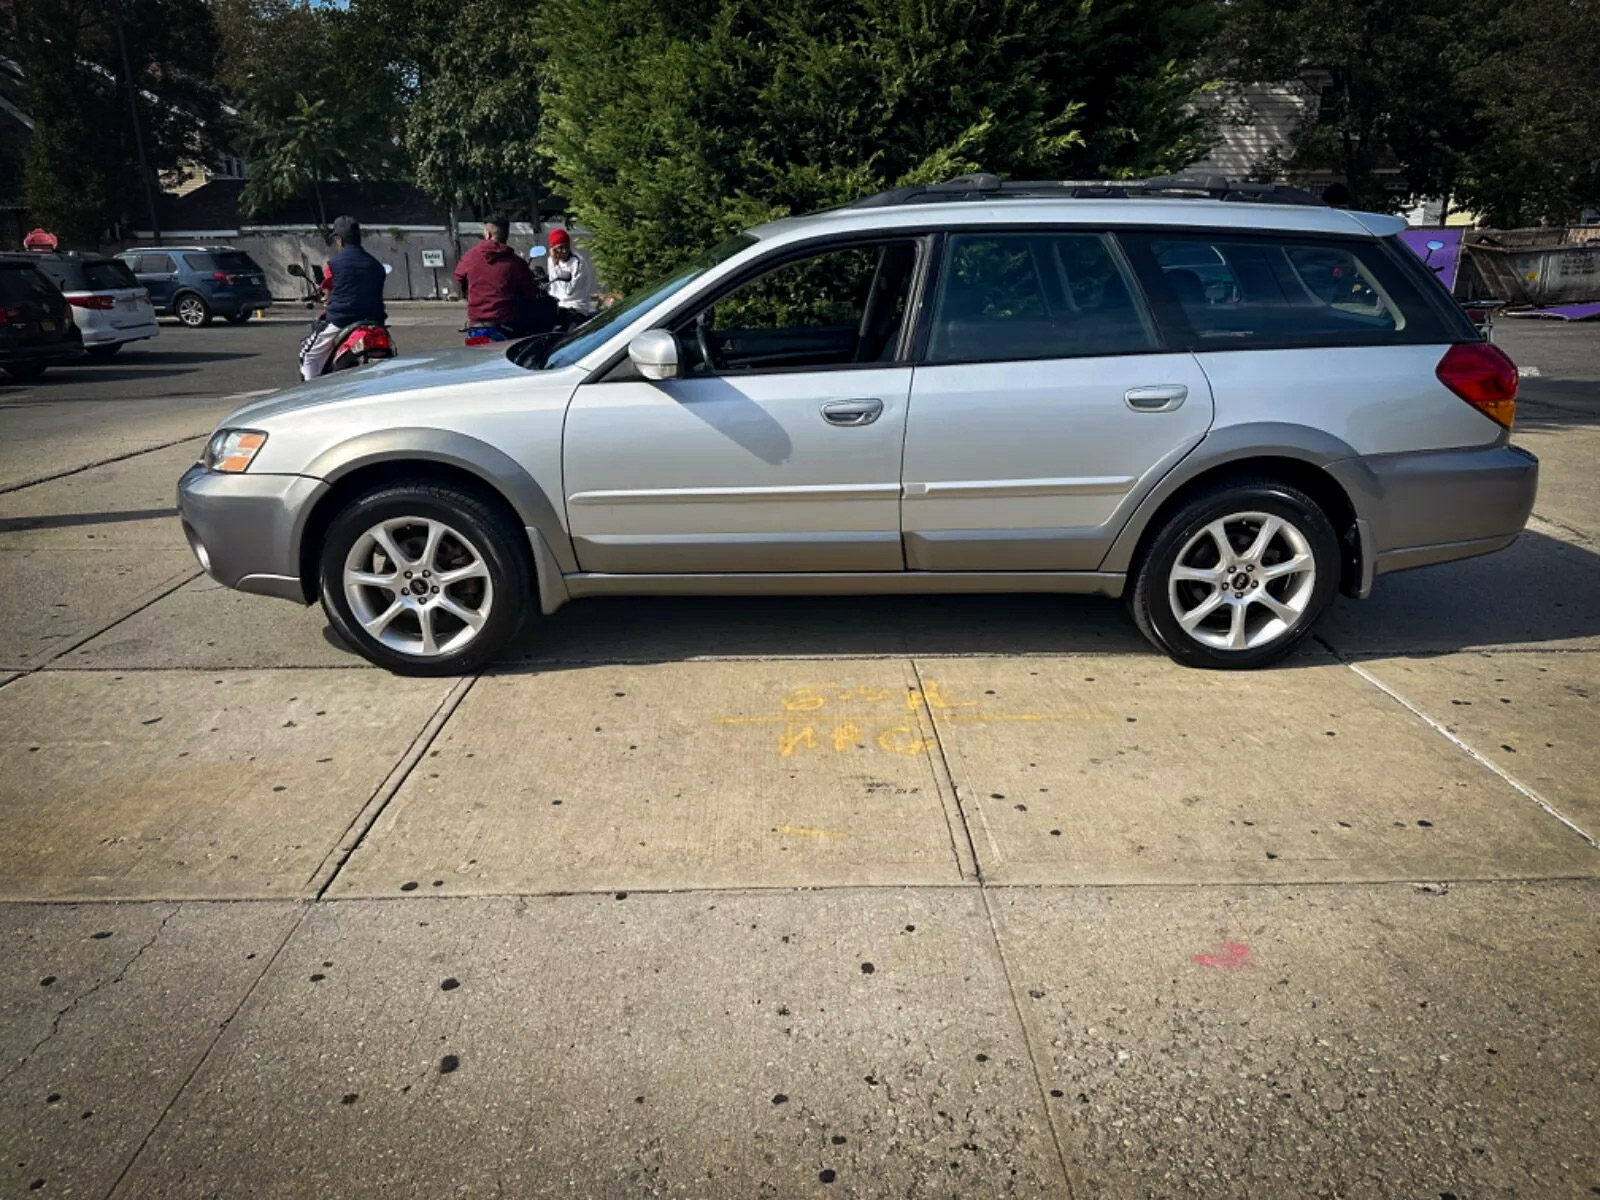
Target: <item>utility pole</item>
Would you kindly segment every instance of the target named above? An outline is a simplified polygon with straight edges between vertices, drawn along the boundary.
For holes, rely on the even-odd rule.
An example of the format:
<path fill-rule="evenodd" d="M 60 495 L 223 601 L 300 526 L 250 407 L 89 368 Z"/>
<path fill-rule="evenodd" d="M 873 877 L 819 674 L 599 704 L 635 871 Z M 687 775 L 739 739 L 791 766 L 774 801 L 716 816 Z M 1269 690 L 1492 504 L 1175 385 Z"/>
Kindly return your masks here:
<path fill-rule="evenodd" d="M 126 44 L 122 14 L 122 0 L 108 0 L 114 16 L 115 29 L 124 73 L 140 173 L 155 245 L 161 245 L 162 239 L 154 194 L 146 157 L 138 111 L 135 85 Z"/>

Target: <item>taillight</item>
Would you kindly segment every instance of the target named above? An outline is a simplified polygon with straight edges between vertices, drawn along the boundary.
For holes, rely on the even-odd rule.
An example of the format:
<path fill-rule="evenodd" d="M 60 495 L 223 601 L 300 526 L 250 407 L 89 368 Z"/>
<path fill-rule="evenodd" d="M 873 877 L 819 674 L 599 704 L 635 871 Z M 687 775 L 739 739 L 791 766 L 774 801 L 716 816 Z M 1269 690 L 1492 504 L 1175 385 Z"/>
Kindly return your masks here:
<path fill-rule="evenodd" d="M 71 306 L 93 310 L 110 310 L 114 308 L 116 302 L 113 297 L 89 294 L 67 294 L 66 298 Z"/>
<path fill-rule="evenodd" d="M 214 281 L 232 285 L 237 282 L 236 277 L 225 272 L 218 271 L 213 273 L 212 277 Z"/>
<path fill-rule="evenodd" d="M 1479 411 L 1508 430 L 1513 424 L 1518 383 L 1517 368 L 1510 358 L 1496 346 L 1488 343 L 1472 342 L 1452 345 L 1436 368 L 1436 375 L 1445 386 Z"/>

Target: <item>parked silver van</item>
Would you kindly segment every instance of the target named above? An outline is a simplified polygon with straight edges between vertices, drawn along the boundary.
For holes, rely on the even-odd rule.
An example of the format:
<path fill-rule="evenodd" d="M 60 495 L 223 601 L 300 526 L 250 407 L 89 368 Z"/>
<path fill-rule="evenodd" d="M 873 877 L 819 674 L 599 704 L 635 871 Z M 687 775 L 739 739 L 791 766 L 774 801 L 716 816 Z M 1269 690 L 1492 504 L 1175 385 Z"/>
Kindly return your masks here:
<path fill-rule="evenodd" d="M 1537 460 L 1509 443 L 1518 375 L 1399 240 L 1400 218 L 1332 210 L 1293 190 L 1204 178 L 1126 184 L 1010 183 L 979 175 L 761 226 L 722 245 L 565 334 L 522 340 L 502 355 L 466 350 L 387 362 L 276 394 L 227 417 L 178 489 L 184 529 L 204 569 L 228 587 L 324 606 L 332 625 L 370 661 L 407 674 L 471 671 L 502 648 L 529 615 L 589 595 L 1041 591 L 1123 596 L 1144 635 L 1183 664 L 1253 668 L 1281 658 L 1307 633 L 1338 591 L 1364 598 L 1379 574 L 1500 550 L 1522 530 L 1536 495 Z"/>

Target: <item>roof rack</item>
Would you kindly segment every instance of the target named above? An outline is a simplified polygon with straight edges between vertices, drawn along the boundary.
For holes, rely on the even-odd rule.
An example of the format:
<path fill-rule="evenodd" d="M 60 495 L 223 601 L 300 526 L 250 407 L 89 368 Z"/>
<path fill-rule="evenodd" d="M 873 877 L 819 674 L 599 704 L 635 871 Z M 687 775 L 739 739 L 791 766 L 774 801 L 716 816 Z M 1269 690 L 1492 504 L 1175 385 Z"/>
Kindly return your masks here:
<path fill-rule="evenodd" d="M 985 201 L 1008 199 L 1105 199 L 1180 198 L 1211 199 L 1227 201 L 1322 206 L 1324 201 L 1311 193 L 1288 185 L 1233 181 L 1216 174 L 1171 175 L 1141 180 L 1093 181 L 1003 181 L 993 174 L 981 173 L 961 176 L 942 183 L 897 188 L 864 197 L 845 207 L 864 208 L 974 200 Z"/>

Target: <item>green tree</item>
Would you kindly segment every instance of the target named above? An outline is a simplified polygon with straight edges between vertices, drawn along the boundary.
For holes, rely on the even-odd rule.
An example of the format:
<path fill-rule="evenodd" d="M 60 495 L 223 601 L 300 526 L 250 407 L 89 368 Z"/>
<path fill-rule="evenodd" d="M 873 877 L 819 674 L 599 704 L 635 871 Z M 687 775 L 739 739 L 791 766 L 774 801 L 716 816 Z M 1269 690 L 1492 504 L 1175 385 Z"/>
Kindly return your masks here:
<path fill-rule="evenodd" d="M 1483 53 L 1464 71 L 1463 82 L 1477 104 L 1486 134 L 1466 157 L 1460 191 L 1461 200 L 1498 227 L 1574 222 L 1586 205 L 1600 205 L 1600 4 L 1592 0 L 1519 0 L 1514 4 L 1485 6 L 1482 15 Z"/>
<path fill-rule="evenodd" d="M 454 8 L 451 21 L 432 38 L 415 38 L 416 95 L 407 112 L 405 142 L 418 186 L 442 204 L 452 208 L 472 205 L 485 212 L 501 206 L 537 210 L 545 185 L 546 168 L 537 148 L 540 122 L 538 11 L 515 0 L 471 0 Z"/>
<path fill-rule="evenodd" d="M 1186 107 L 1199 82 L 1186 69 L 1212 32 L 1213 0 L 1150 0 L 1142 5 L 1098 0 L 1059 4 L 1044 0 L 849 0 L 829 5 L 790 0 L 544 0 L 540 27 L 546 31 L 543 147 L 552 162 L 556 184 L 592 235 L 592 248 L 609 283 L 627 289 L 750 222 L 839 203 L 887 186 L 935 180 L 979 168 L 1019 178 L 1122 177 L 1174 170 L 1205 151 L 1203 123 Z"/>
<path fill-rule="evenodd" d="M 305 199 L 319 224 L 327 225 L 321 185 L 334 180 L 374 181 L 393 177 L 404 168 L 398 137 L 403 86 L 379 39 L 367 36 L 360 21 L 350 11 L 309 5 L 298 0 L 215 0 L 222 50 L 217 78 L 238 106 L 234 138 L 249 158 L 250 174 L 240 201 L 246 212 L 257 215 L 298 199 Z"/>
<path fill-rule="evenodd" d="M 110 0 L 31 0 L 6 6 L 0 21 L 24 73 L 22 105 L 36 123 L 24 152 L 24 198 L 34 219 L 56 231 L 68 244 L 94 244 L 111 225 L 145 219 L 144 193 L 133 142 L 125 75 Z M 220 98 L 214 82 L 216 32 L 204 0 L 121 0 L 123 25 L 148 162 L 153 173 L 173 173 L 187 162 L 209 159 L 225 138 Z"/>
<path fill-rule="evenodd" d="M 1273 81 L 1323 75 L 1330 80 L 1283 166 L 1291 174 L 1330 170 L 1345 177 L 1356 207 L 1382 211 L 1415 196 L 1449 196 L 1461 177 L 1466 156 L 1485 134 L 1472 97 L 1464 92 L 1463 74 L 1477 52 L 1480 37 L 1467 10 L 1472 0 L 1236 0 L 1228 6 L 1228 25 L 1221 43 L 1222 71 L 1238 82 Z"/>

